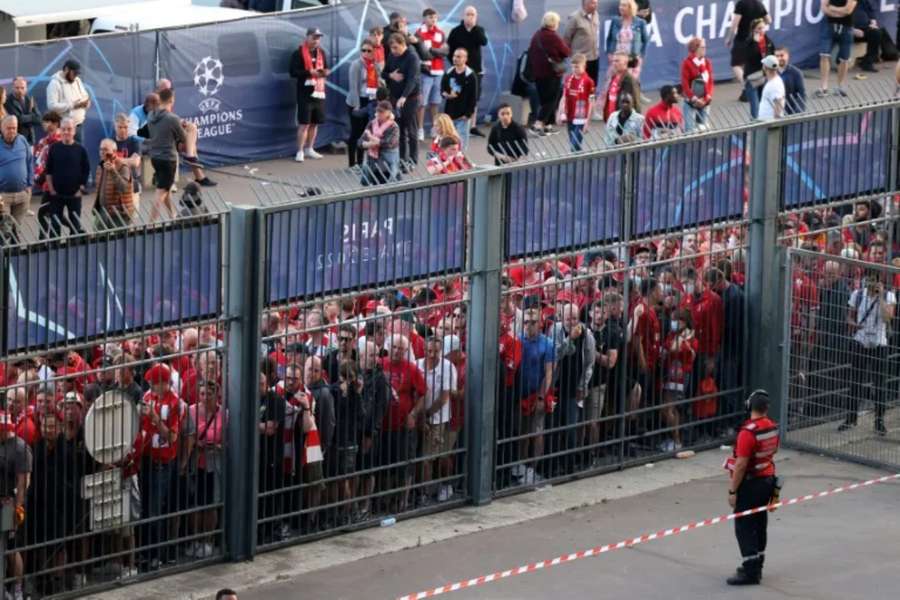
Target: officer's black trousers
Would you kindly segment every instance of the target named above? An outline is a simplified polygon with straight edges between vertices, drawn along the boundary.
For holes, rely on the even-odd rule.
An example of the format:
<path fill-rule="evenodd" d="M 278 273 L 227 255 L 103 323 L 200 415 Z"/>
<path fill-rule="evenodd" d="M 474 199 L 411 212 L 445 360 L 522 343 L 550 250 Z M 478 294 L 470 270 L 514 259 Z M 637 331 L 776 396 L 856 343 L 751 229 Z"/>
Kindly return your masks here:
<path fill-rule="evenodd" d="M 744 560 L 743 567 L 749 577 L 759 577 L 762 566 L 762 558 L 767 542 L 767 532 L 768 512 L 764 511 L 753 515 L 735 519 L 735 532 L 741 554 Z M 737 490 L 735 512 L 739 512 L 767 504 L 772 496 L 774 485 L 774 476 L 765 478 L 745 478 Z"/>

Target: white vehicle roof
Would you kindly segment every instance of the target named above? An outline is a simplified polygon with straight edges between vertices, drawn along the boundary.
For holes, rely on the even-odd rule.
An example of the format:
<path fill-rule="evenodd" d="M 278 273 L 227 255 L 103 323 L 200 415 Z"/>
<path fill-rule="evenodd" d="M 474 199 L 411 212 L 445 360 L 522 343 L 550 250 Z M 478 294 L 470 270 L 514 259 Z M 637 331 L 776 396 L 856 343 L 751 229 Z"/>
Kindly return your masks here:
<path fill-rule="evenodd" d="M 132 29 L 143 30 L 149 30 L 239 19 L 259 14 L 253 11 L 186 4 L 173 9 L 159 10 L 156 2 L 125 9 L 106 13 L 97 17 L 94 21 L 91 29 L 91 33 L 102 32 L 127 31 Z"/>
<path fill-rule="evenodd" d="M 0 12 L 9 15 L 17 28 L 96 18 L 102 14 L 128 12 L 138 9 L 150 8 L 154 10 L 169 10 L 190 5 L 190 0 L 80 0 L 72 3 L 63 3 L 58 0 L 14 0 L 3 3 Z"/>

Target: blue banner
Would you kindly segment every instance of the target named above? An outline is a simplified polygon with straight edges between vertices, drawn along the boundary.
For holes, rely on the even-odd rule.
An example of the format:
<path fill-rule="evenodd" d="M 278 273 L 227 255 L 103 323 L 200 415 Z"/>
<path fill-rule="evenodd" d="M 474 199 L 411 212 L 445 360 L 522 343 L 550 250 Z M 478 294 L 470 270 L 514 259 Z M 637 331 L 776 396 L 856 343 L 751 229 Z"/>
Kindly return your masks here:
<path fill-rule="evenodd" d="M 508 258 L 529 254 L 581 247 L 589 244 L 618 239 L 621 228 L 621 157 L 607 158 L 603 157 L 517 171 L 508 176 L 509 189 L 506 252 Z"/>
<path fill-rule="evenodd" d="M 785 128 L 783 142 L 783 189 L 785 206 L 789 207 L 879 192 L 886 189 L 890 165 L 890 140 L 892 125 L 891 110 L 881 110 L 794 124 Z"/>
<path fill-rule="evenodd" d="M 102 236 L 60 244 L 56 242 L 23 250 L 12 249 L 7 253 L 6 286 L 8 297 L 6 305 L 4 350 L 9 352 L 122 333 L 132 330 L 212 316 L 219 314 L 221 290 L 220 228 L 218 222 L 183 226 L 166 230 L 136 231 L 123 236 Z"/>
<path fill-rule="evenodd" d="M 466 188 L 464 183 L 453 183 L 398 193 L 291 209 L 267 215 L 267 253 L 268 277 L 266 297 L 270 304 L 301 298 L 454 272 L 463 269 L 466 234 Z"/>
<path fill-rule="evenodd" d="M 690 227 L 698 224 L 742 215 L 745 166 L 745 136 L 744 133 L 682 142 L 676 145 L 638 151 L 636 155 L 637 172 L 633 221 L 633 232 L 637 235 L 644 235 L 652 232 Z"/>

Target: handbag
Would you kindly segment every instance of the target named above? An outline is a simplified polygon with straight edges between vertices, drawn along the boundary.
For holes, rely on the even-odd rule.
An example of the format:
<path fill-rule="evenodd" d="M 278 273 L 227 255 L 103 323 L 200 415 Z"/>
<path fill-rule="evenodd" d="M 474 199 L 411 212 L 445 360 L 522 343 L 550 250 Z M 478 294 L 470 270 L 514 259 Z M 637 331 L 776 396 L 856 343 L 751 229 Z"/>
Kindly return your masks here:
<path fill-rule="evenodd" d="M 564 74 L 567 70 L 567 64 L 563 61 L 555 61 L 549 57 L 549 55 L 543 45 L 541 39 L 539 31 L 537 38 L 538 45 L 544 54 L 546 59 L 550 65 L 555 75 L 560 75 Z"/>

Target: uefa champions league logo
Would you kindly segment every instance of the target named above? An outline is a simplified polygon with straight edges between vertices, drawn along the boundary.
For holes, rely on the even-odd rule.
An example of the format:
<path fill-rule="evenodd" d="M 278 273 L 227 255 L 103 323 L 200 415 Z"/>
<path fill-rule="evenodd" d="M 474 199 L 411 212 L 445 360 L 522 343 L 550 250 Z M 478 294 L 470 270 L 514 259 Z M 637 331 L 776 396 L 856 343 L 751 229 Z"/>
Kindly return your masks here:
<path fill-rule="evenodd" d="M 223 65 L 219 59 L 209 56 L 201 59 L 194 68 L 193 75 L 194 84 L 202 95 L 206 97 L 199 105 L 200 110 L 205 113 L 211 111 L 217 111 L 220 107 L 220 101 L 216 99 L 212 98 L 221 88 L 224 82 Z"/>

